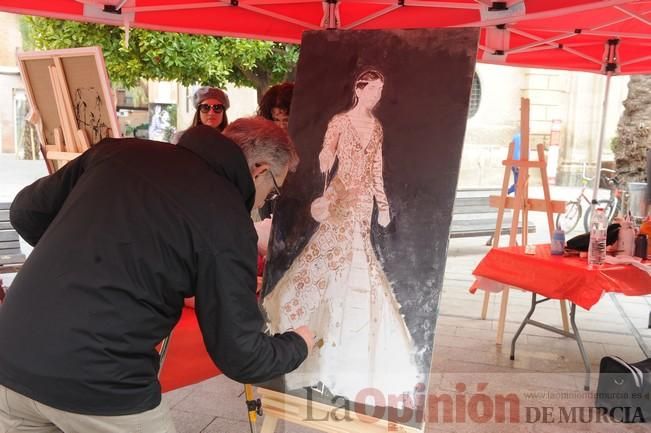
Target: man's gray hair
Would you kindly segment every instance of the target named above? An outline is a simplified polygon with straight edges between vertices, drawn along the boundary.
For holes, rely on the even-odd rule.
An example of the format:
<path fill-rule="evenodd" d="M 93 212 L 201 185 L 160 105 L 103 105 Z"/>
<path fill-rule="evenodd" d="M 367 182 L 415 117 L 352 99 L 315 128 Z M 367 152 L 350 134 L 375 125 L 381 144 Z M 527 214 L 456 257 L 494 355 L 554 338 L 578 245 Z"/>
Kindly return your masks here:
<path fill-rule="evenodd" d="M 241 118 L 231 123 L 224 129 L 223 134 L 241 147 L 251 170 L 257 163 L 269 163 L 272 171 L 278 176 L 287 165 L 289 171 L 295 170 L 299 160 L 297 153 L 293 144 L 287 133 L 281 128 L 269 120 L 257 116 L 255 117 Z"/>

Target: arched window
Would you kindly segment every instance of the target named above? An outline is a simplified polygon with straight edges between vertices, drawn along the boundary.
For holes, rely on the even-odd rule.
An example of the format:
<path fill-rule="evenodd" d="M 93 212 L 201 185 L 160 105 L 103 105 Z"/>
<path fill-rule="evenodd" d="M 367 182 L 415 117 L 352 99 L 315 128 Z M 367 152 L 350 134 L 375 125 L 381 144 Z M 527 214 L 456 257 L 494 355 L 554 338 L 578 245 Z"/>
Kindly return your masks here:
<path fill-rule="evenodd" d="M 478 73 L 474 73 L 472 84 L 470 97 L 469 106 L 468 118 L 472 118 L 478 111 L 481 99 L 481 83 L 477 74 Z"/>

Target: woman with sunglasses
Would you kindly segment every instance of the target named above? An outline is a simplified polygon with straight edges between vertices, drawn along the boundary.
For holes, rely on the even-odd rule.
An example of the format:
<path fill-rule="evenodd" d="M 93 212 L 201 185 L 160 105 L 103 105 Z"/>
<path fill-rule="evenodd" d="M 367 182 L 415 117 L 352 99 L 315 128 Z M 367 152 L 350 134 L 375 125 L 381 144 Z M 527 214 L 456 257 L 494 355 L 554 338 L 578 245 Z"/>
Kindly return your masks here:
<path fill-rule="evenodd" d="M 228 120 L 226 112 L 230 105 L 228 96 L 223 90 L 213 87 L 201 87 L 193 94 L 193 104 L 196 110 L 191 127 L 199 125 L 206 125 L 215 128 L 221 133 L 228 124 Z M 170 138 L 170 143 L 177 144 L 180 138 L 185 131 L 179 131 Z"/>

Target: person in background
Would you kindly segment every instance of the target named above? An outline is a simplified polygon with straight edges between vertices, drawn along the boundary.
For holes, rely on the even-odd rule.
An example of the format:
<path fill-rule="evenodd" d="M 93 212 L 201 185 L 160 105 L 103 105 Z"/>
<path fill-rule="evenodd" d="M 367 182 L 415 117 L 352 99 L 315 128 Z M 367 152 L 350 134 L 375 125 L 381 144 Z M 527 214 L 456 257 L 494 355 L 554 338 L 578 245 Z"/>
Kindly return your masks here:
<path fill-rule="evenodd" d="M 520 131 L 513 136 L 512 141 L 514 147 L 513 156 L 513 160 L 520 160 L 521 136 Z M 511 194 L 515 193 L 518 181 L 519 175 L 519 168 L 514 166 L 511 167 L 513 173 L 514 179 L 513 183 L 508 189 L 507 194 Z"/>
<path fill-rule="evenodd" d="M 18 233 L 34 248 L 12 285 L 0 309 L 0 432 L 132 432 L 155 433 L 176 432 L 169 412 L 160 395 L 158 343 L 169 335 L 181 316 L 184 299 L 195 295 L 197 317 L 207 352 L 225 375 L 242 383 L 257 383 L 288 373 L 299 366 L 314 345 L 314 336 L 307 326 L 272 336 L 262 333 L 264 322 L 256 300 L 256 236 L 250 216 L 252 207 L 260 207 L 271 192 L 279 189 L 299 160 L 286 132 L 267 120 L 256 118 L 234 121 L 228 139 L 214 128 L 202 125 L 187 130 L 177 145 L 141 139 L 104 139 L 54 173 L 21 190 L 10 207 L 10 221 Z"/>
<path fill-rule="evenodd" d="M 228 95 L 223 90 L 213 87 L 201 87 L 195 91 L 193 98 L 193 105 L 196 110 L 191 126 L 205 125 L 216 129 L 221 133 L 228 124 L 227 111 L 230 106 Z M 170 142 L 177 145 L 185 130 L 176 133 L 171 137 Z"/>
<path fill-rule="evenodd" d="M 521 146 L 521 135 L 519 131 L 512 137 L 513 149 L 514 147 L 513 156 L 513 160 L 517 161 L 520 160 Z M 507 195 L 514 194 L 516 190 L 517 185 L 519 176 L 519 167 L 512 166 L 511 168 L 513 175 L 514 180 L 512 185 L 507 189 Z M 489 246 L 493 245 L 494 234 L 491 235 L 484 245 Z"/>
<path fill-rule="evenodd" d="M 287 131 L 290 112 L 294 83 L 286 82 L 270 87 L 264 94 L 259 104 L 258 115 L 272 121 L 285 130 Z"/>
<path fill-rule="evenodd" d="M 261 99 L 258 110 L 258 115 L 264 118 L 272 121 L 287 132 L 294 84 L 286 81 L 285 83 L 274 85 L 267 90 Z M 269 200 L 253 217 L 256 222 L 256 227 L 260 238 L 268 238 L 269 234 L 263 232 L 271 227 L 271 217 L 274 209 L 275 200 Z"/>

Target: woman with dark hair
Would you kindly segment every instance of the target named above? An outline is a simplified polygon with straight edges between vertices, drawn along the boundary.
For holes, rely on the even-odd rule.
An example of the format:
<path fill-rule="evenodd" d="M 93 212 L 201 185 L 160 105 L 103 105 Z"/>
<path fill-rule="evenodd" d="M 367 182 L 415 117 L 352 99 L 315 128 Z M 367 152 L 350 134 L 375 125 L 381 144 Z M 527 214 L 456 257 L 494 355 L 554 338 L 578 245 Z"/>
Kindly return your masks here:
<path fill-rule="evenodd" d="M 329 121 L 319 157 L 320 169 L 328 183 L 322 199 L 317 199 L 312 206 L 312 215 L 320 224 L 317 230 L 263 302 L 272 333 L 308 324 L 325 343 L 321 349 L 313 352 L 297 370 L 285 376 L 287 389 L 323 384 L 334 394 L 354 401 L 361 389 L 374 389 L 385 395 L 402 396 L 413 393 L 419 379 L 414 347 L 392 287 L 375 253 L 371 238 L 371 228 L 375 223 L 385 228 L 391 221 L 390 207 L 384 190 L 383 169 L 383 127 L 373 112 L 381 98 L 385 78 L 378 70 L 366 69 L 354 81 L 352 108 L 336 115 Z M 374 204 L 378 209 L 377 223 L 372 220 Z M 338 159 L 338 169 L 333 173 L 334 161 Z"/>
<path fill-rule="evenodd" d="M 228 120 L 226 112 L 230 105 L 228 95 L 223 90 L 213 87 L 201 87 L 193 94 L 193 104 L 196 111 L 190 128 L 199 125 L 206 125 L 215 128 L 221 133 L 228 124 Z M 171 137 L 170 142 L 176 145 L 185 131 L 185 130 L 178 132 Z"/>
<path fill-rule="evenodd" d="M 259 104 L 258 115 L 272 121 L 285 130 L 287 131 L 294 84 L 289 82 L 285 82 L 271 87 L 264 94 Z"/>

